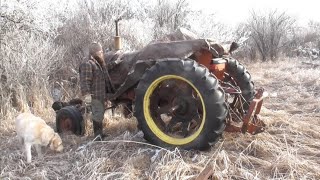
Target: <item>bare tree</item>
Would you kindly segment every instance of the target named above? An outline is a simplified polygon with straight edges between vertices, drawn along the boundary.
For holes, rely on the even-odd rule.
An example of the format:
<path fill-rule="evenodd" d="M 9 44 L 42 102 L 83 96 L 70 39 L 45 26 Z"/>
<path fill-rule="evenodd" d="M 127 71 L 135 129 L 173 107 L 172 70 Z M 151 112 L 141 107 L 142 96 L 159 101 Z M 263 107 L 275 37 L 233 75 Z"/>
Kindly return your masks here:
<path fill-rule="evenodd" d="M 155 31 L 158 32 L 154 34 L 156 39 L 162 36 L 167 33 L 172 32 L 178 28 L 187 24 L 186 19 L 187 21 L 186 17 L 190 11 L 189 6 L 187 0 L 171 0 L 173 1 L 165 0 L 157 0 L 157 2 L 155 6 L 153 11 L 150 11 L 150 16 L 154 18 L 155 22 Z"/>
<path fill-rule="evenodd" d="M 36 99 L 45 101 L 50 100 L 49 92 L 50 76 L 54 73 L 57 68 L 61 67 L 61 62 L 63 49 L 54 45 L 53 40 L 54 33 L 50 31 L 49 21 L 38 12 L 39 8 L 39 2 L 35 1 L 19 0 L 13 0 L 11 1 L 5 1 L 1 4 L 0 21 L 1 25 L 0 34 L 0 60 L 1 58 L 0 71 L 1 80 L 0 87 L 0 105 L 1 107 L 0 116 L 5 116 L 6 112 L 10 112 L 10 107 L 21 108 L 26 102 L 30 106 L 34 106 Z"/>
<path fill-rule="evenodd" d="M 266 61 L 267 59 L 276 60 L 282 48 L 285 44 L 284 40 L 288 33 L 292 30 L 292 26 L 295 22 L 295 20 L 289 16 L 284 12 L 280 13 L 275 10 L 271 11 L 265 15 L 256 13 L 255 11 L 251 11 L 251 16 L 248 21 L 247 26 L 248 30 L 251 32 L 250 36 L 253 40 L 256 46 L 261 57 L 262 61 Z"/>
<path fill-rule="evenodd" d="M 234 31 L 233 29 L 222 22 L 217 18 L 215 13 L 210 11 L 204 11 L 200 10 L 198 11 L 191 11 L 188 13 L 187 20 L 187 28 L 190 28 L 190 30 L 198 35 L 199 37 L 204 38 L 211 38 L 217 41 L 221 42 L 225 42 L 229 41 L 234 40 Z"/>
<path fill-rule="evenodd" d="M 306 36 L 305 38 L 305 42 L 307 41 L 312 43 L 313 44 L 312 46 L 319 49 L 317 50 L 320 50 L 320 22 L 312 21 L 311 20 L 308 24 L 309 30 L 308 35 L 309 33 L 309 37 Z"/>

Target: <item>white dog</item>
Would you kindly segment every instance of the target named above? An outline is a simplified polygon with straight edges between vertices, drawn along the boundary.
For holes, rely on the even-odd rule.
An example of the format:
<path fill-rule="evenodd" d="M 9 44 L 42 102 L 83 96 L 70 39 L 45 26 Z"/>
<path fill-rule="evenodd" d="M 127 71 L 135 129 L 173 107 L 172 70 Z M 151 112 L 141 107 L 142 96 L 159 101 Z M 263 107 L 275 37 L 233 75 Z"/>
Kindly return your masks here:
<path fill-rule="evenodd" d="M 36 150 L 37 152 L 39 157 L 42 157 L 41 148 L 41 146 L 50 146 L 50 149 L 55 150 L 53 151 L 61 152 L 63 149 L 62 141 L 59 135 L 56 133 L 54 131 L 51 127 L 46 124 L 44 120 L 39 117 L 37 117 L 30 113 L 21 113 L 16 119 L 16 131 L 19 138 L 23 143 L 26 152 L 27 160 L 28 163 L 31 163 L 31 146 L 35 144 Z"/>

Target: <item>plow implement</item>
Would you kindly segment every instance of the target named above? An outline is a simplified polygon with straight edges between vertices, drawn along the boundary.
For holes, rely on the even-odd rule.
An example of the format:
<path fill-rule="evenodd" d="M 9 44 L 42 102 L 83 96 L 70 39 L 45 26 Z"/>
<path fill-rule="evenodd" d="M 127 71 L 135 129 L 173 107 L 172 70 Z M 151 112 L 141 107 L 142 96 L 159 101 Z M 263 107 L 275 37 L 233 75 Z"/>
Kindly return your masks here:
<path fill-rule="evenodd" d="M 255 134 L 263 132 L 265 129 L 265 123 L 259 118 L 259 114 L 263 103 L 263 99 L 267 96 L 267 93 L 263 91 L 265 90 L 263 89 L 258 89 L 253 100 L 252 101 L 249 106 L 249 109 L 245 112 L 241 106 L 242 109 L 231 109 L 230 112 L 229 116 L 227 120 L 225 131 L 228 132 L 236 132 L 249 133 L 255 135 Z M 237 97 L 236 99 L 241 101 L 241 97 Z M 237 95 L 240 96 L 242 95 Z"/>

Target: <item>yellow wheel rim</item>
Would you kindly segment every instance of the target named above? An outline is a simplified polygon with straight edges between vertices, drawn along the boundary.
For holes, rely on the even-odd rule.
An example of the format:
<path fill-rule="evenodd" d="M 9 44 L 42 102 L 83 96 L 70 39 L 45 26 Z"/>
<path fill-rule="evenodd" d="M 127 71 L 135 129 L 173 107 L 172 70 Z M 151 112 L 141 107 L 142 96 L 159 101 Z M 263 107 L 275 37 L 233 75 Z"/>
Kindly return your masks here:
<path fill-rule="evenodd" d="M 147 124 L 151 130 L 158 138 L 167 143 L 173 145 L 184 145 L 189 143 L 196 139 L 199 135 L 203 129 L 206 117 L 206 114 L 204 102 L 202 96 L 199 91 L 191 82 L 184 78 L 176 75 L 166 75 L 160 77 L 151 83 L 146 92 L 144 97 L 143 106 L 144 116 Z M 181 80 L 189 84 L 196 92 L 200 98 L 203 111 L 203 114 L 199 128 L 191 135 L 185 138 L 178 138 L 172 137 L 164 133 L 155 123 L 151 115 L 150 108 L 150 97 L 153 93 L 154 91 L 160 83 L 169 79 L 174 79 Z"/>

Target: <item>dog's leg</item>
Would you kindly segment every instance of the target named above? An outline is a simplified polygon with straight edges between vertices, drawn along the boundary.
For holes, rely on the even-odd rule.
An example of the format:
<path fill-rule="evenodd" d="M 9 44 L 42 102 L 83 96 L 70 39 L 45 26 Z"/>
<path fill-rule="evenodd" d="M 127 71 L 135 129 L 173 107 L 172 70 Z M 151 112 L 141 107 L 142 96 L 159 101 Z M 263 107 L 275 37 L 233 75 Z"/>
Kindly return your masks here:
<path fill-rule="evenodd" d="M 27 158 L 27 163 L 31 163 L 31 144 L 29 143 L 25 143 L 25 150 Z"/>
<path fill-rule="evenodd" d="M 43 158 L 41 148 L 42 147 L 38 144 L 36 144 L 35 147 L 39 158 L 42 159 Z"/>

